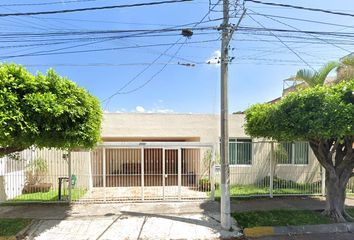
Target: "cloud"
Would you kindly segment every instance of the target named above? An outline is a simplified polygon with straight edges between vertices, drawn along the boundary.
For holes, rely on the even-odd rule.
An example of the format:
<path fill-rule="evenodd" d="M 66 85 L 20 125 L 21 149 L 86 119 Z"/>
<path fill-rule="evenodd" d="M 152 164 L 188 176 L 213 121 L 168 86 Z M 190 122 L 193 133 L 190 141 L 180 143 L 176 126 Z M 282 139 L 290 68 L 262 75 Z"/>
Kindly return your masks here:
<path fill-rule="evenodd" d="M 174 113 L 174 109 L 164 108 L 160 106 L 156 106 L 150 109 L 146 109 L 142 106 L 137 106 L 134 108 L 136 109 L 131 112 L 144 113 L 167 113 L 165 114 L 170 113 Z"/>
<path fill-rule="evenodd" d="M 221 51 L 219 50 L 217 50 L 213 52 L 212 56 L 208 59 L 206 61 L 207 64 L 216 65 L 214 66 L 219 66 L 220 64 Z"/>
<path fill-rule="evenodd" d="M 155 112 L 158 113 L 173 113 L 174 111 L 175 110 L 164 108 L 166 109 L 156 109 Z"/>
<path fill-rule="evenodd" d="M 137 110 L 135 111 L 141 113 L 145 112 L 145 108 L 141 106 L 136 106 L 135 110 Z"/>

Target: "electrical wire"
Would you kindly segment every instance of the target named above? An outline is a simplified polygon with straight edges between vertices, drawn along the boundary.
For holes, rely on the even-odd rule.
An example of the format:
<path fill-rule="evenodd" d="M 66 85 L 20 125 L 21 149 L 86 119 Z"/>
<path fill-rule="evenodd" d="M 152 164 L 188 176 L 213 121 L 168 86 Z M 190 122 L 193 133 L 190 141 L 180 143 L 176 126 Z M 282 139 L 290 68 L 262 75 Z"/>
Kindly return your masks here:
<path fill-rule="evenodd" d="M 167 67 L 167 64 L 161 68 L 161 69 L 142 85 L 136 88 L 131 91 L 125 92 L 125 94 L 131 93 L 137 91 L 145 86 L 150 82 Z M 105 109 L 107 109 L 109 103 L 112 98 L 117 95 L 120 94 L 121 91 L 136 79 L 135 77 L 133 81 L 133 79 L 128 82 L 124 88 L 121 88 L 113 94 L 107 98 L 102 101 L 103 102 L 107 101 Z M 173 56 L 172 55 L 168 62 L 172 61 L 177 55 L 181 49 L 187 41 L 187 37 L 183 44 L 182 43 Z M 194 28 L 200 24 L 205 20 L 212 10 L 210 7 L 207 13 L 206 13 L 198 23 L 194 24 Z M 165 53 L 166 52 L 178 43 L 181 39 L 180 37 L 170 48 L 166 49 Z M 151 65 L 147 65 L 149 66 L 146 68 L 150 68 L 153 64 L 155 62 L 163 55 L 161 55 L 153 61 Z M 218 2 L 221 0 L 218 0 L 217 4 Z M 213 6 L 216 7 L 216 6 L 217 5 Z"/>
<path fill-rule="evenodd" d="M 272 6 L 289 8 L 303 10 L 318 12 L 331 14 L 343 16 L 347 16 L 354 17 L 354 14 L 353 14 L 342 12 L 328 10 L 316 8 L 311 8 L 294 5 L 284 4 L 268 2 L 266 2 L 255 0 L 243 0 L 246 2 L 250 2 L 259 4 L 268 5 Z"/>
<path fill-rule="evenodd" d="M 337 45 L 337 44 L 332 43 L 324 39 L 318 37 L 313 34 L 309 33 L 305 33 L 308 35 L 314 37 L 314 38 L 324 42 L 335 47 L 348 53 L 350 53 L 353 51 L 350 51 L 342 47 Z M 301 30 L 289 24 L 285 23 L 281 21 L 268 16 L 262 16 L 264 17 L 272 20 L 276 22 L 289 27 L 294 29 L 298 31 L 302 31 Z M 254 13 L 258 13 L 252 10 L 248 10 Z"/>
<path fill-rule="evenodd" d="M 87 11 L 102 10 L 115 9 L 128 8 L 135 7 L 150 6 L 166 4 L 179 3 L 188 2 L 193 0 L 168 0 L 170 1 L 150 2 L 142 3 L 128 4 L 120 5 L 108 6 L 96 7 L 82 8 L 70 9 L 56 10 L 50 11 L 30 12 L 22 12 L 6 13 L 2 13 L 1 12 L 0 17 L 17 16 L 24 16 L 39 15 L 58 14 L 65 13 L 80 12 Z"/>
<path fill-rule="evenodd" d="M 19 7 L 26 6 L 40 6 L 53 5 L 64 4 L 73 3 L 77 3 L 96 2 L 100 0 L 66 0 L 64 1 L 55 1 L 51 2 L 37 3 L 21 3 L 5 4 L 1 4 L 0 7 L 10 7 L 15 6 Z"/>
<path fill-rule="evenodd" d="M 309 63 L 305 60 L 295 51 L 287 44 L 281 39 L 271 31 L 269 30 L 272 35 L 276 38 L 287 48 L 303 62 L 309 67 L 313 70 L 316 71 Z M 263 28 L 266 29 L 265 26 L 256 20 L 251 16 L 246 13 L 251 19 Z"/>
<path fill-rule="evenodd" d="M 253 11 L 254 13 L 250 15 L 258 15 L 272 17 L 277 18 L 290 20 L 299 21 L 310 23 L 322 24 L 323 25 L 332 26 L 348 28 L 354 28 L 354 26 L 352 25 L 348 25 L 333 23 L 321 21 L 316 20 L 312 20 L 299 18 L 289 17 L 277 15 L 267 14 L 256 12 Z"/>
<path fill-rule="evenodd" d="M 60 52 L 52 53 L 54 52 L 46 53 L 31 53 L 25 54 L 13 55 L 3 56 L 3 59 L 8 59 L 12 58 L 25 57 L 42 56 L 57 55 L 69 54 L 82 53 L 99 52 L 108 51 L 112 51 L 128 49 L 143 48 L 166 46 L 172 45 L 174 43 L 162 43 L 160 44 L 153 44 L 136 46 L 124 47 L 116 47 L 108 48 L 92 49 L 84 50 L 68 51 Z M 203 43 L 208 42 L 216 42 L 219 40 L 215 39 L 210 39 L 212 40 L 194 41 L 196 42 L 184 43 L 185 44 Z M 183 43 L 181 43 L 177 43 L 173 45 L 179 45 Z"/>

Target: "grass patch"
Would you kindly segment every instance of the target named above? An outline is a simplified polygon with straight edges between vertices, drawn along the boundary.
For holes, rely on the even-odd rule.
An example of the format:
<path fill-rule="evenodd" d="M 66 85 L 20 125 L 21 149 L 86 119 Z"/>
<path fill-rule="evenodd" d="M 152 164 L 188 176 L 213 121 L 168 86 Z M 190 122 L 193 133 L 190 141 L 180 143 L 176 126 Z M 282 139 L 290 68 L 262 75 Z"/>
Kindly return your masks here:
<path fill-rule="evenodd" d="M 23 194 L 18 196 L 13 199 L 6 201 L 5 204 L 11 203 L 26 202 L 47 202 L 58 201 L 58 191 L 59 190 L 56 189 L 52 190 L 48 191 L 50 192 L 43 192 L 31 193 Z M 87 191 L 88 190 L 84 189 L 83 189 L 76 188 L 72 189 L 72 200 L 77 200 L 81 198 Z M 65 191 L 64 195 L 62 192 L 62 199 L 67 199 L 68 195 L 68 191 Z"/>
<path fill-rule="evenodd" d="M 31 219 L 0 219 L 0 237 L 8 237 L 16 235 L 19 232 L 27 226 L 31 221 Z"/>
<path fill-rule="evenodd" d="M 254 195 L 268 195 L 270 194 L 269 187 L 258 187 L 254 185 L 231 185 L 230 188 L 230 196 L 233 197 L 251 196 Z M 286 186 L 288 187 L 280 188 L 275 188 L 273 189 L 273 193 L 274 195 L 281 194 L 293 194 L 293 195 L 297 194 L 301 195 L 302 194 L 314 194 L 319 192 L 316 189 L 304 187 L 302 188 L 296 187 L 292 187 Z M 215 195 L 216 197 L 220 197 L 220 190 L 219 188 L 215 190 Z"/>
<path fill-rule="evenodd" d="M 354 217 L 354 208 L 352 207 L 350 208 L 346 208 L 347 213 L 351 216 Z"/>
<path fill-rule="evenodd" d="M 333 223 L 328 217 L 324 216 L 319 212 L 307 210 L 273 210 L 271 211 L 253 211 L 237 213 L 233 213 L 232 215 L 236 220 L 242 228 L 247 228 L 259 226 L 277 226 L 300 225 L 323 224 Z"/>
<path fill-rule="evenodd" d="M 264 187 L 264 188 L 257 187 L 253 185 L 231 185 L 230 188 L 230 196 L 232 197 L 241 196 L 260 195 L 264 195 L 268 194 L 269 196 L 269 188 Z M 215 196 L 220 198 L 221 192 L 220 188 L 219 188 L 215 190 Z"/>

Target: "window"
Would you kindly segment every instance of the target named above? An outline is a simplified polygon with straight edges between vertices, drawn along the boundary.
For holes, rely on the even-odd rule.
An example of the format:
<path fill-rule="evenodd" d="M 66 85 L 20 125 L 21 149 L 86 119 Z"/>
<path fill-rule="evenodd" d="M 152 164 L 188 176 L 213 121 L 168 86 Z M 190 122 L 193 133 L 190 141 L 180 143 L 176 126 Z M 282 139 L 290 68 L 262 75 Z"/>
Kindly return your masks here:
<path fill-rule="evenodd" d="M 278 165 L 279 164 L 293 164 L 297 165 L 304 164 L 308 164 L 308 161 L 309 147 L 307 142 L 297 142 L 293 143 L 288 142 L 284 143 L 281 143 L 276 147 L 275 152 L 276 157 Z"/>
<path fill-rule="evenodd" d="M 229 160 L 231 165 L 251 165 L 252 163 L 252 139 L 240 139 L 233 138 L 229 139 Z"/>

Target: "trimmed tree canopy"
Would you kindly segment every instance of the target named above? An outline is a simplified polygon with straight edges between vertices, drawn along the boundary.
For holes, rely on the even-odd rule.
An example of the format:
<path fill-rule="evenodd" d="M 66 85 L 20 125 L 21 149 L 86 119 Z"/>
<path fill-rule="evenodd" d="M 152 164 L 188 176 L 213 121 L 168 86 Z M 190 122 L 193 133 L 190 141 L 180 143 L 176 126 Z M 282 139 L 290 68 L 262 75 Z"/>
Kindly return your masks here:
<path fill-rule="evenodd" d="M 346 195 L 346 186 L 350 178 L 354 175 L 353 171 L 354 167 L 354 151 L 353 147 L 354 137 L 354 79 L 331 87 L 323 86 L 318 86 L 289 94 L 285 98 L 274 104 L 257 104 L 246 110 L 246 132 L 253 136 L 271 138 L 280 141 L 294 141 L 301 140 L 308 141 L 317 159 L 325 169 L 326 175 L 327 202 L 325 213 L 338 222 L 343 222 L 347 220 L 354 220 L 346 213 L 344 203 Z"/>
<path fill-rule="evenodd" d="M 271 138 L 280 141 L 288 141 L 303 140 L 308 141 L 312 139 L 324 139 L 337 138 L 342 139 L 348 136 L 354 136 L 354 80 L 348 82 L 344 82 L 333 87 L 319 86 L 290 94 L 276 104 L 257 104 L 246 110 L 246 132 L 255 137 L 262 137 Z"/>
<path fill-rule="evenodd" d="M 41 74 L 33 75 L 20 65 L 12 64 L 0 64 L 0 155 L 22 150 L 34 145 L 38 147 L 52 147 L 64 149 L 70 149 L 79 147 L 90 148 L 94 146 L 100 139 L 100 131 L 102 115 L 99 101 L 91 95 L 83 88 L 79 87 L 73 82 L 56 74 L 54 70 L 50 69 L 46 75 Z"/>

